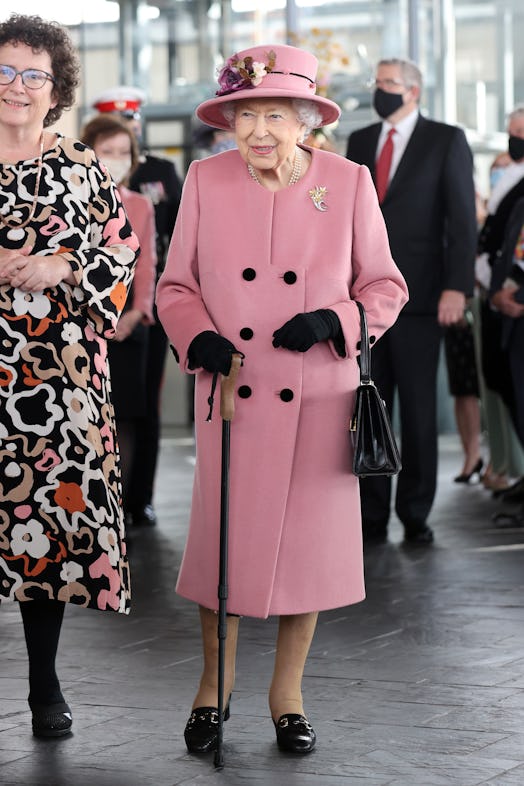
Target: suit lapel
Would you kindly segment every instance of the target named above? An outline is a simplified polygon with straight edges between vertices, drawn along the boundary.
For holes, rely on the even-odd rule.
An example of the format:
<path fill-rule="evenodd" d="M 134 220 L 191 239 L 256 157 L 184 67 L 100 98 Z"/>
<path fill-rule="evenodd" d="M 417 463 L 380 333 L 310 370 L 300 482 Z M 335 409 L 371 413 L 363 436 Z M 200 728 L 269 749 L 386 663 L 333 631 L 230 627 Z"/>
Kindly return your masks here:
<path fill-rule="evenodd" d="M 377 123 L 370 127 L 369 133 L 365 135 L 365 147 L 362 152 L 362 162 L 360 163 L 367 165 L 374 179 L 375 167 L 375 161 L 378 142 L 382 126 L 382 123 Z"/>

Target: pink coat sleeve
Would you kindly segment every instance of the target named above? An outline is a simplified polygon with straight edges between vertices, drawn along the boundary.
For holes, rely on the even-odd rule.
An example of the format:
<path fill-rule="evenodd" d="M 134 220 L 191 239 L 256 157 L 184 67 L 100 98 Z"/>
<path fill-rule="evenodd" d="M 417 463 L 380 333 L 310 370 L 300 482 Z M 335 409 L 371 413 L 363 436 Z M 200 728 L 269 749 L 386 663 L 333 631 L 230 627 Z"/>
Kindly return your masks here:
<path fill-rule="evenodd" d="M 201 294 L 197 269 L 198 265 L 197 244 L 199 221 L 198 178 L 198 160 L 191 164 L 184 184 L 182 197 L 175 227 L 169 249 L 165 269 L 157 285 L 156 300 L 159 318 L 162 323 L 168 337 L 178 356 L 181 367 L 188 371 L 187 362 L 187 350 L 194 337 L 204 330 L 217 330 L 204 304 Z"/>
<path fill-rule="evenodd" d="M 141 252 L 136 265 L 133 283 L 133 300 L 132 307 L 143 314 L 143 324 L 154 324 L 153 309 L 157 262 L 156 243 L 156 235 L 154 209 L 150 200 L 145 196 L 132 192 L 127 189 L 121 189 L 122 197 L 130 223 L 140 243 Z"/>

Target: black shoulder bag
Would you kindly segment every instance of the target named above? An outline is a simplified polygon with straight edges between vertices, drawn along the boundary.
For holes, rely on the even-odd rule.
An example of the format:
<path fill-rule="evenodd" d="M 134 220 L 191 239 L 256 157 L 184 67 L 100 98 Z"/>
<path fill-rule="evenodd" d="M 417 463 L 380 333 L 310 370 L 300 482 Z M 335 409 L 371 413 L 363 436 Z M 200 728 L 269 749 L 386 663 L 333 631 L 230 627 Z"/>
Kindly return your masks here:
<path fill-rule="evenodd" d="M 390 476 L 397 474 L 401 468 L 400 457 L 386 407 L 371 377 L 370 370 L 370 347 L 366 316 L 364 308 L 360 302 L 355 301 L 360 313 L 361 327 L 360 383 L 356 393 L 355 410 L 349 427 L 354 450 L 353 457 L 353 473 L 360 477 L 385 475 Z"/>

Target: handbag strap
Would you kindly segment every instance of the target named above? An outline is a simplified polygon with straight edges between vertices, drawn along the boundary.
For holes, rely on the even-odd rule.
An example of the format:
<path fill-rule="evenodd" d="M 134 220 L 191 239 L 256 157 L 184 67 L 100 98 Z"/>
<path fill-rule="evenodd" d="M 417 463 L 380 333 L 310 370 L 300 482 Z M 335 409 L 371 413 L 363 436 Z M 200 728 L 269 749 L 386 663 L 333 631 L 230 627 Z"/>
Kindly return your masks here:
<path fill-rule="evenodd" d="M 361 384 L 371 384 L 370 353 L 370 347 L 366 313 L 362 304 L 358 301 L 354 301 L 359 309 L 361 329 L 360 353 L 360 380 Z"/>

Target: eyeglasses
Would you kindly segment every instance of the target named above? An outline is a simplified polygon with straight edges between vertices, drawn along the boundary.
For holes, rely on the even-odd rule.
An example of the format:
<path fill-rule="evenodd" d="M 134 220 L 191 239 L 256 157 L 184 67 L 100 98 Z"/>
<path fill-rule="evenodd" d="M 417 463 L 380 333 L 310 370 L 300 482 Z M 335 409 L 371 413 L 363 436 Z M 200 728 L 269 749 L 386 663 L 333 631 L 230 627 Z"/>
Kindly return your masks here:
<path fill-rule="evenodd" d="M 55 84 L 55 80 L 53 76 L 42 70 L 34 69 L 26 69 L 19 71 L 12 66 L 0 64 L 0 85 L 6 85 L 11 84 L 19 74 L 25 87 L 32 89 L 39 89 L 43 87 L 48 80 Z"/>
<path fill-rule="evenodd" d="M 396 79 L 387 78 L 385 79 L 371 79 L 368 83 L 369 88 L 385 88 L 386 90 L 390 90 L 400 86 L 406 86 L 402 80 Z"/>

